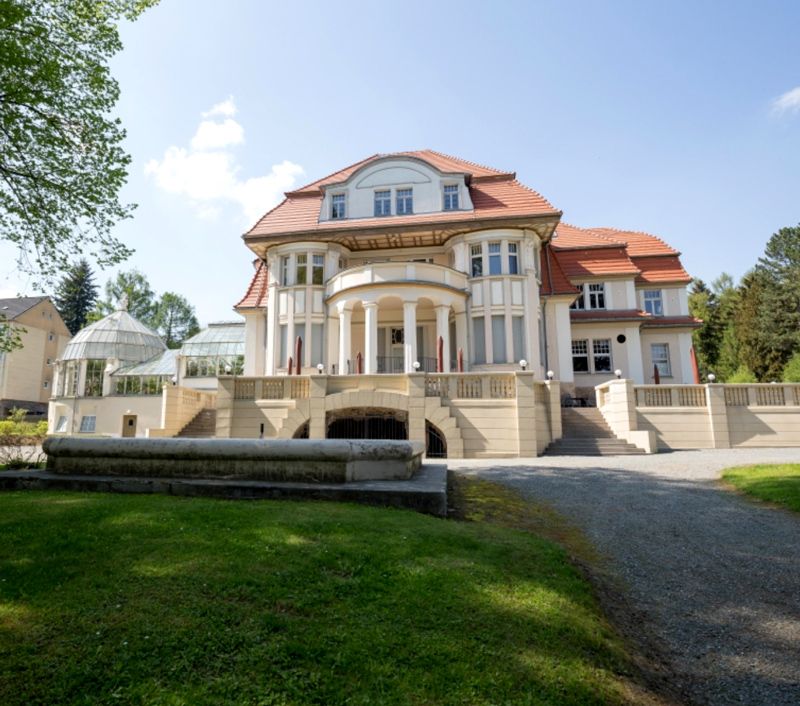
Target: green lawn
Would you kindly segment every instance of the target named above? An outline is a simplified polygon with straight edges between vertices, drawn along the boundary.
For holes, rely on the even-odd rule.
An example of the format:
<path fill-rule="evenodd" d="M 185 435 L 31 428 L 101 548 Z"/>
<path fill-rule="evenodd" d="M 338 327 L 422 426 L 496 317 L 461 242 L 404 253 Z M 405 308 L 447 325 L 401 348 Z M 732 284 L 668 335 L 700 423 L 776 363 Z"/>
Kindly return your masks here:
<path fill-rule="evenodd" d="M 602 618 L 590 589 L 557 545 L 526 532 L 481 522 L 446 521 L 405 511 L 326 503 L 257 501 L 241 502 L 186 498 L 26 491 L 0 494 L 0 704 L 323 704 L 617 704 L 634 702 L 626 676 L 628 665 L 622 646 Z"/>
<path fill-rule="evenodd" d="M 776 503 L 795 511 L 800 512 L 800 464 L 779 464 L 775 465 L 758 465 L 732 468 L 727 470 L 723 473 L 723 479 L 742 491 L 760 499 Z"/>

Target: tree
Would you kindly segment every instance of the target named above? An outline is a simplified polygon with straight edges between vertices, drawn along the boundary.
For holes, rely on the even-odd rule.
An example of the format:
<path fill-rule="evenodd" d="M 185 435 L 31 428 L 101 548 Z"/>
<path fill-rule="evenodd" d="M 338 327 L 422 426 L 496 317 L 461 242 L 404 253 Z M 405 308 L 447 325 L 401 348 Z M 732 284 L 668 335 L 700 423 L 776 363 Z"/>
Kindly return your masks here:
<path fill-rule="evenodd" d="M 172 292 L 166 292 L 160 297 L 154 319 L 155 328 L 165 342 L 168 348 L 179 348 L 185 339 L 192 336 L 198 332 L 200 327 L 196 317 L 194 309 L 184 297 Z"/>
<path fill-rule="evenodd" d="M 70 256 L 89 250 L 102 266 L 116 264 L 132 252 L 110 234 L 116 223 L 130 216 L 133 206 L 120 203 L 119 192 L 126 180 L 130 158 L 121 147 L 126 132 L 110 113 L 119 98 L 119 89 L 108 68 L 109 60 L 122 48 L 116 24 L 123 19 L 132 20 L 157 0 L 0 0 L 0 238 L 14 243 L 18 249 L 18 265 L 25 272 L 49 280 L 58 272 L 68 269 Z"/>
<path fill-rule="evenodd" d="M 726 382 L 733 383 L 754 383 L 758 381 L 754 373 L 745 365 L 741 365 Z"/>
<path fill-rule="evenodd" d="M 689 311 L 692 316 L 702 320 L 704 324 L 693 332 L 692 337 L 701 376 L 705 377 L 710 372 L 715 371 L 722 335 L 719 325 L 718 308 L 718 301 L 714 292 L 710 290 L 702 280 L 696 279 L 692 284 L 688 299 Z"/>
<path fill-rule="evenodd" d="M 788 362 L 784 369 L 782 378 L 784 382 L 789 382 L 800 383 L 800 352 L 796 352 Z"/>
<path fill-rule="evenodd" d="M 88 322 L 90 314 L 95 307 L 98 296 L 98 288 L 94 281 L 94 275 L 87 260 L 82 258 L 65 274 L 58 286 L 54 295 L 55 305 L 71 334 L 75 335 Z"/>
<path fill-rule="evenodd" d="M 105 299 L 98 302 L 93 318 L 96 320 L 113 312 L 118 309 L 123 297 L 127 297 L 127 310 L 132 316 L 151 328 L 156 328 L 155 318 L 158 306 L 156 300 L 156 296 L 145 275 L 136 269 L 118 273 L 114 279 L 107 282 L 105 286 Z"/>

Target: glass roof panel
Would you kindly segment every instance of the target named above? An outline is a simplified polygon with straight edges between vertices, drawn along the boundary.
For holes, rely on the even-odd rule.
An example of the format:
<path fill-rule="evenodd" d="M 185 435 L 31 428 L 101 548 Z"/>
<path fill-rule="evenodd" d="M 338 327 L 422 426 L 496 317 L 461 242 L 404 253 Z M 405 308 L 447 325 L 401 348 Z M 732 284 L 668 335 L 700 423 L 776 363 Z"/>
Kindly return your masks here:
<path fill-rule="evenodd" d="M 245 341 L 245 323 L 225 322 L 223 323 L 213 323 L 206 329 L 184 342 L 180 350 L 181 357 L 211 357 L 244 355 Z"/>

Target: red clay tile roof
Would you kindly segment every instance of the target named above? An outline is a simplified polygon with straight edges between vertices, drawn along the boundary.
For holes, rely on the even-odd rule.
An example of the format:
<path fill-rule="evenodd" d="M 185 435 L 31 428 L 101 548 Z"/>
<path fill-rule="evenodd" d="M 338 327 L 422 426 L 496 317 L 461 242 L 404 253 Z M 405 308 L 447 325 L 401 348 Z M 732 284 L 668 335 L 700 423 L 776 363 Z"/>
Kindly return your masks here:
<path fill-rule="evenodd" d="M 540 291 L 542 295 L 560 295 L 565 294 L 577 295 L 578 291 L 577 287 L 571 283 L 564 272 L 551 248 L 548 244 L 544 245 L 542 253 L 542 280 Z"/>
<path fill-rule="evenodd" d="M 354 219 L 319 221 L 323 193 L 319 187 L 346 179 L 362 166 L 376 159 L 392 155 L 375 155 L 295 191 L 287 192 L 285 200 L 262 217 L 245 235 L 249 237 L 272 236 L 305 233 L 321 233 L 333 231 L 357 231 L 365 228 L 450 222 L 464 222 L 520 216 L 561 215 L 541 194 L 516 181 L 513 173 L 502 172 L 434 152 L 426 150 L 417 152 L 395 153 L 399 156 L 413 156 L 426 161 L 441 170 L 472 174 L 469 189 L 474 209 L 470 211 L 442 212 Z"/>
<path fill-rule="evenodd" d="M 554 246 L 554 253 L 564 272 L 570 280 L 577 281 L 587 277 L 616 276 L 631 276 L 638 275 L 640 271 L 627 255 L 623 247 L 616 247 L 567 250 L 560 250 Z"/>
<path fill-rule="evenodd" d="M 496 177 L 504 175 L 513 178 L 514 174 L 510 172 L 505 172 L 430 150 L 384 153 L 378 153 L 373 155 L 289 193 L 318 192 L 321 187 L 344 182 L 361 167 L 379 159 L 395 157 L 409 157 L 423 160 L 441 172 L 450 173 L 465 173 L 476 179 Z"/>
<path fill-rule="evenodd" d="M 642 323 L 644 327 L 691 327 L 696 328 L 702 325 L 703 321 L 694 317 L 686 315 L 687 316 L 663 317 L 649 317 L 647 321 Z"/>
<path fill-rule="evenodd" d="M 617 321 L 621 320 L 640 321 L 645 321 L 654 317 L 643 311 L 635 309 L 629 310 L 570 310 L 570 318 L 573 323 L 588 322 Z"/>
<path fill-rule="evenodd" d="M 629 256 L 633 257 L 655 255 L 679 255 L 680 253 L 668 245 L 658 237 L 641 231 L 629 231 L 610 228 L 592 228 L 593 233 L 622 242 L 626 244 Z"/>
<path fill-rule="evenodd" d="M 602 235 L 591 229 L 581 228 L 562 222 L 557 225 L 552 241 L 554 247 L 558 249 L 590 248 L 601 247 L 624 247 L 626 242 Z"/>
<path fill-rule="evenodd" d="M 637 284 L 657 284 L 673 282 L 689 283 L 692 279 L 682 266 L 677 256 L 661 256 L 633 257 L 633 261 L 642 272 L 636 279 Z"/>
<path fill-rule="evenodd" d="M 253 277 L 244 296 L 238 303 L 234 305 L 234 309 L 253 308 L 263 308 L 267 306 L 268 292 L 268 271 L 265 262 L 261 260 L 257 260 Z"/>

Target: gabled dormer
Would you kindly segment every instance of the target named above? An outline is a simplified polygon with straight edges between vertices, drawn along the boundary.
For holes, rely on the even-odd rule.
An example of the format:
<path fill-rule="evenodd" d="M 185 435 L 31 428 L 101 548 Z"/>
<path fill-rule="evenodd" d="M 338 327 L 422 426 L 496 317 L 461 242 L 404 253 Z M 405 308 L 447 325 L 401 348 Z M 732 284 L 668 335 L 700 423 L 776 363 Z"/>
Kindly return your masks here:
<path fill-rule="evenodd" d="M 422 159 L 411 157 L 388 156 L 370 162 L 354 172 L 345 180 L 321 186 L 323 197 L 320 210 L 319 222 L 382 217 L 397 217 L 446 212 L 469 212 L 474 210 L 467 184 L 468 174 L 463 172 L 449 172 L 441 171 Z"/>

